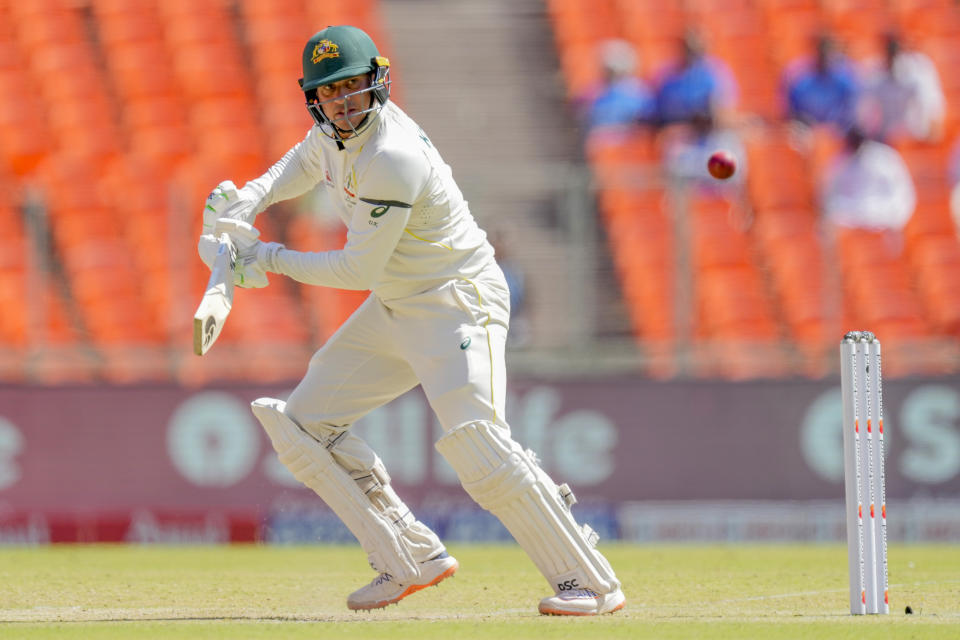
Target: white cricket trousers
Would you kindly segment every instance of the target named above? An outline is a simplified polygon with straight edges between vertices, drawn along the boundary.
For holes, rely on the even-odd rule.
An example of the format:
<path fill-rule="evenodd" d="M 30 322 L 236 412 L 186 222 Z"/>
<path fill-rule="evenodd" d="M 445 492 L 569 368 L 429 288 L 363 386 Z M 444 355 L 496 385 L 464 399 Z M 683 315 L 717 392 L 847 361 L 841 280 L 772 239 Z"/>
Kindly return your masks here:
<path fill-rule="evenodd" d="M 457 279 L 411 297 L 383 302 L 372 294 L 311 359 L 307 373 L 287 400 L 286 413 L 309 432 L 326 441 L 333 433 L 344 430 L 368 413 L 420 384 L 445 431 L 469 421 L 485 420 L 504 426 L 506 381 L 505 348 L 509 318 L 509 291 L 501 269 L 493 262 L 479 276 L 469 279 Z"/>

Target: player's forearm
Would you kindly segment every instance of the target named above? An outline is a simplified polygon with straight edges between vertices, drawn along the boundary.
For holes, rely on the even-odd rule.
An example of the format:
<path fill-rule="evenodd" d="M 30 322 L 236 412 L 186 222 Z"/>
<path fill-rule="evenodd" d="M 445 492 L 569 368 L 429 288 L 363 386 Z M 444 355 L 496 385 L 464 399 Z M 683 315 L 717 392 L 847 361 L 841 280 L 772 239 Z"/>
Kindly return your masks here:
<path fill-rule="evenodd" d="M 245 187 L 254 189 L 261 198 L 256 208 L 257 213 L 278 202 L 296 197 L 305 193 L 315 186 L 316 180 L 306 163 L 304 155 L 306 139 L 290 150 L 261 176 L 247 183 Z"/>
<path fill-rule="evenodd" d="M 344 250 L 321 252 L 303 252 L 286 249 L 281 249 L 274 258 L 271 270 L 306 284 L 353 290 L 371 290 L 382 271 L 383 265 L 362 262 Z"/>
<path fill-rule="evenodd" d="M 386 266 L 394 252 L 408 220 L 410 208 L 384 206 L 384 211 L 372 218 L 365 210 L 358 210 L 343 249 L 324 252 L 301 252 L 285 250 L 279 252 L 270 270 L 287 276 L 304 283 L 353 290 L 370 290 L 380 281 Z"/>

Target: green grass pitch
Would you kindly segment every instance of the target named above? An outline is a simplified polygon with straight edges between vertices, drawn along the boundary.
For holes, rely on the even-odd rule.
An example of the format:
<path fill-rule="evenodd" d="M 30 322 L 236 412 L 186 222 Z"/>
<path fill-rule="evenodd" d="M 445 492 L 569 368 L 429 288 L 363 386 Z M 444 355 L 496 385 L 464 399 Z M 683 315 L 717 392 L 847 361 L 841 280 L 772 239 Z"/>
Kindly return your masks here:
<path fill-rule="evenodd" d="M 448 639 L 575 638 L 579 640 L 619 638 L 765 638 L 960 638 L 960 546 L 891 546 L 890 551 L 891 614 L 887 616 L 852 616 L 848 614 L 846 552 L 840 545 L 818 546 L 643 546 L 610 544 L 603 547 L 623 582 L 628 604 L 622 612 L 598 618 L 539 617 L 535 608 L 548 586 L 517 546 L 450 546 L 462 564 L 458 575 L 435 588 L 426 589 L 385 610 L 355 614 L 344 607 L 347 594 L 373 577 L 358 546 L 285 547 L 245 545 L 216 547 L 58 546 L 35 548 L 0 548 L 0 638 L 86 638 L 227 638 Z"/>

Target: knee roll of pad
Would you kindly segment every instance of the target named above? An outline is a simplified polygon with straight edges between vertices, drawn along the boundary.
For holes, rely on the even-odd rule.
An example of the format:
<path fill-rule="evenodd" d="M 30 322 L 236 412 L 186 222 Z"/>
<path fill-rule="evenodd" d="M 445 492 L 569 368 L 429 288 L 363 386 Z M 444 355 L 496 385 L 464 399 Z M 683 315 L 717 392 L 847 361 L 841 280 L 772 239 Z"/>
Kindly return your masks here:
<path fill-rule="evenodd" d="M 465 489 L 477 503 L 498 517 L 542 572 L 556 592 L 587 588 L 602 594 L 618 589 L 620 584 L 606 559 L 594 549 L 598 537 L 588 526 L 577 525 L 569 509 L 576 500 L 567 485 L 557 486 L 541 468 L 532 452 L 525 451 L 510 435 L 507 430 L 485 421 L 476 421 L 458 426 L 439 439 L 435 447 L 455 470 Z"/>
<path fill-rule="evenodd" d="M 284 414 L 285 402 L 262 397 L 251 404 L 253 412 L 265 429 L 280 460 L 298 480 L 313 490 L 337 515 L 356 537 L 368 555 L 369 562 L 376 570 L 389 573 L 400 582 L 411 582 L 420 576 L 419 564 L 415 561 L 400 534 L 400 528 L 392 520 L 404 518 L 392 518 L 380 512 L 371 498 L 361 489 L 358 478 L 353 478 L 335 460 L 326 447 Z M 375 486 L 385 489 L 377 478 Z"/>

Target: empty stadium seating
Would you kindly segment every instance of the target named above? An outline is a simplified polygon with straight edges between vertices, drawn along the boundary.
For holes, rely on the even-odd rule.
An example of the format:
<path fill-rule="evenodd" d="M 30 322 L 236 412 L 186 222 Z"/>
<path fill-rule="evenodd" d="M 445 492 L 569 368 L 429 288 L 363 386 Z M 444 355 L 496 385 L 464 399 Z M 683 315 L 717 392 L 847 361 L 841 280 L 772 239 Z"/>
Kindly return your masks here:
<path fill-rule="evenodd" d="M 209 273 L 194 253 L 203 202 L 210 189 L 225 178 L 241 183 L 258 175 L 305 135 L 311 124 L 295 81 L 300 75 L 300 50 L 307 38 L 324 25 L 348 22 L 360 25 L 386 45 L 375 1 L 314 3 L 303 0 L 147 0 L 143 2 L 40 0 L 26 3 L 0 2 L 0 231 L 4 231 L 0 248 L 0 352 L 19 354 L 19 365 L 3 366 L 3 377 L 49 381 L 109 380 L 119 382 L 164 379 L 198 384 L 211 379 L 290 379 L 300 376 L 309 354 L 359 302 L 355 292 L 323 291 L 284 281 L 259 291 L 241 291 L 223 338 L 223 358 L 212 357 L 200 367 L 191 351 L 192 315 Z M 30 187 L 39 194 L 48 228 L 38 236 L 24 231 L 21 195 Z M 257 221 L 267 239 L 285 239 L 304 230 L 280 228 L 267 214 Z M 39 238 L 49 243 L 48 268 L 36 268 Z M 92 357 L 49 356 L 59 344 Z M 342 240 L 340 235 L 325 239 L 325 249 Z"/>

